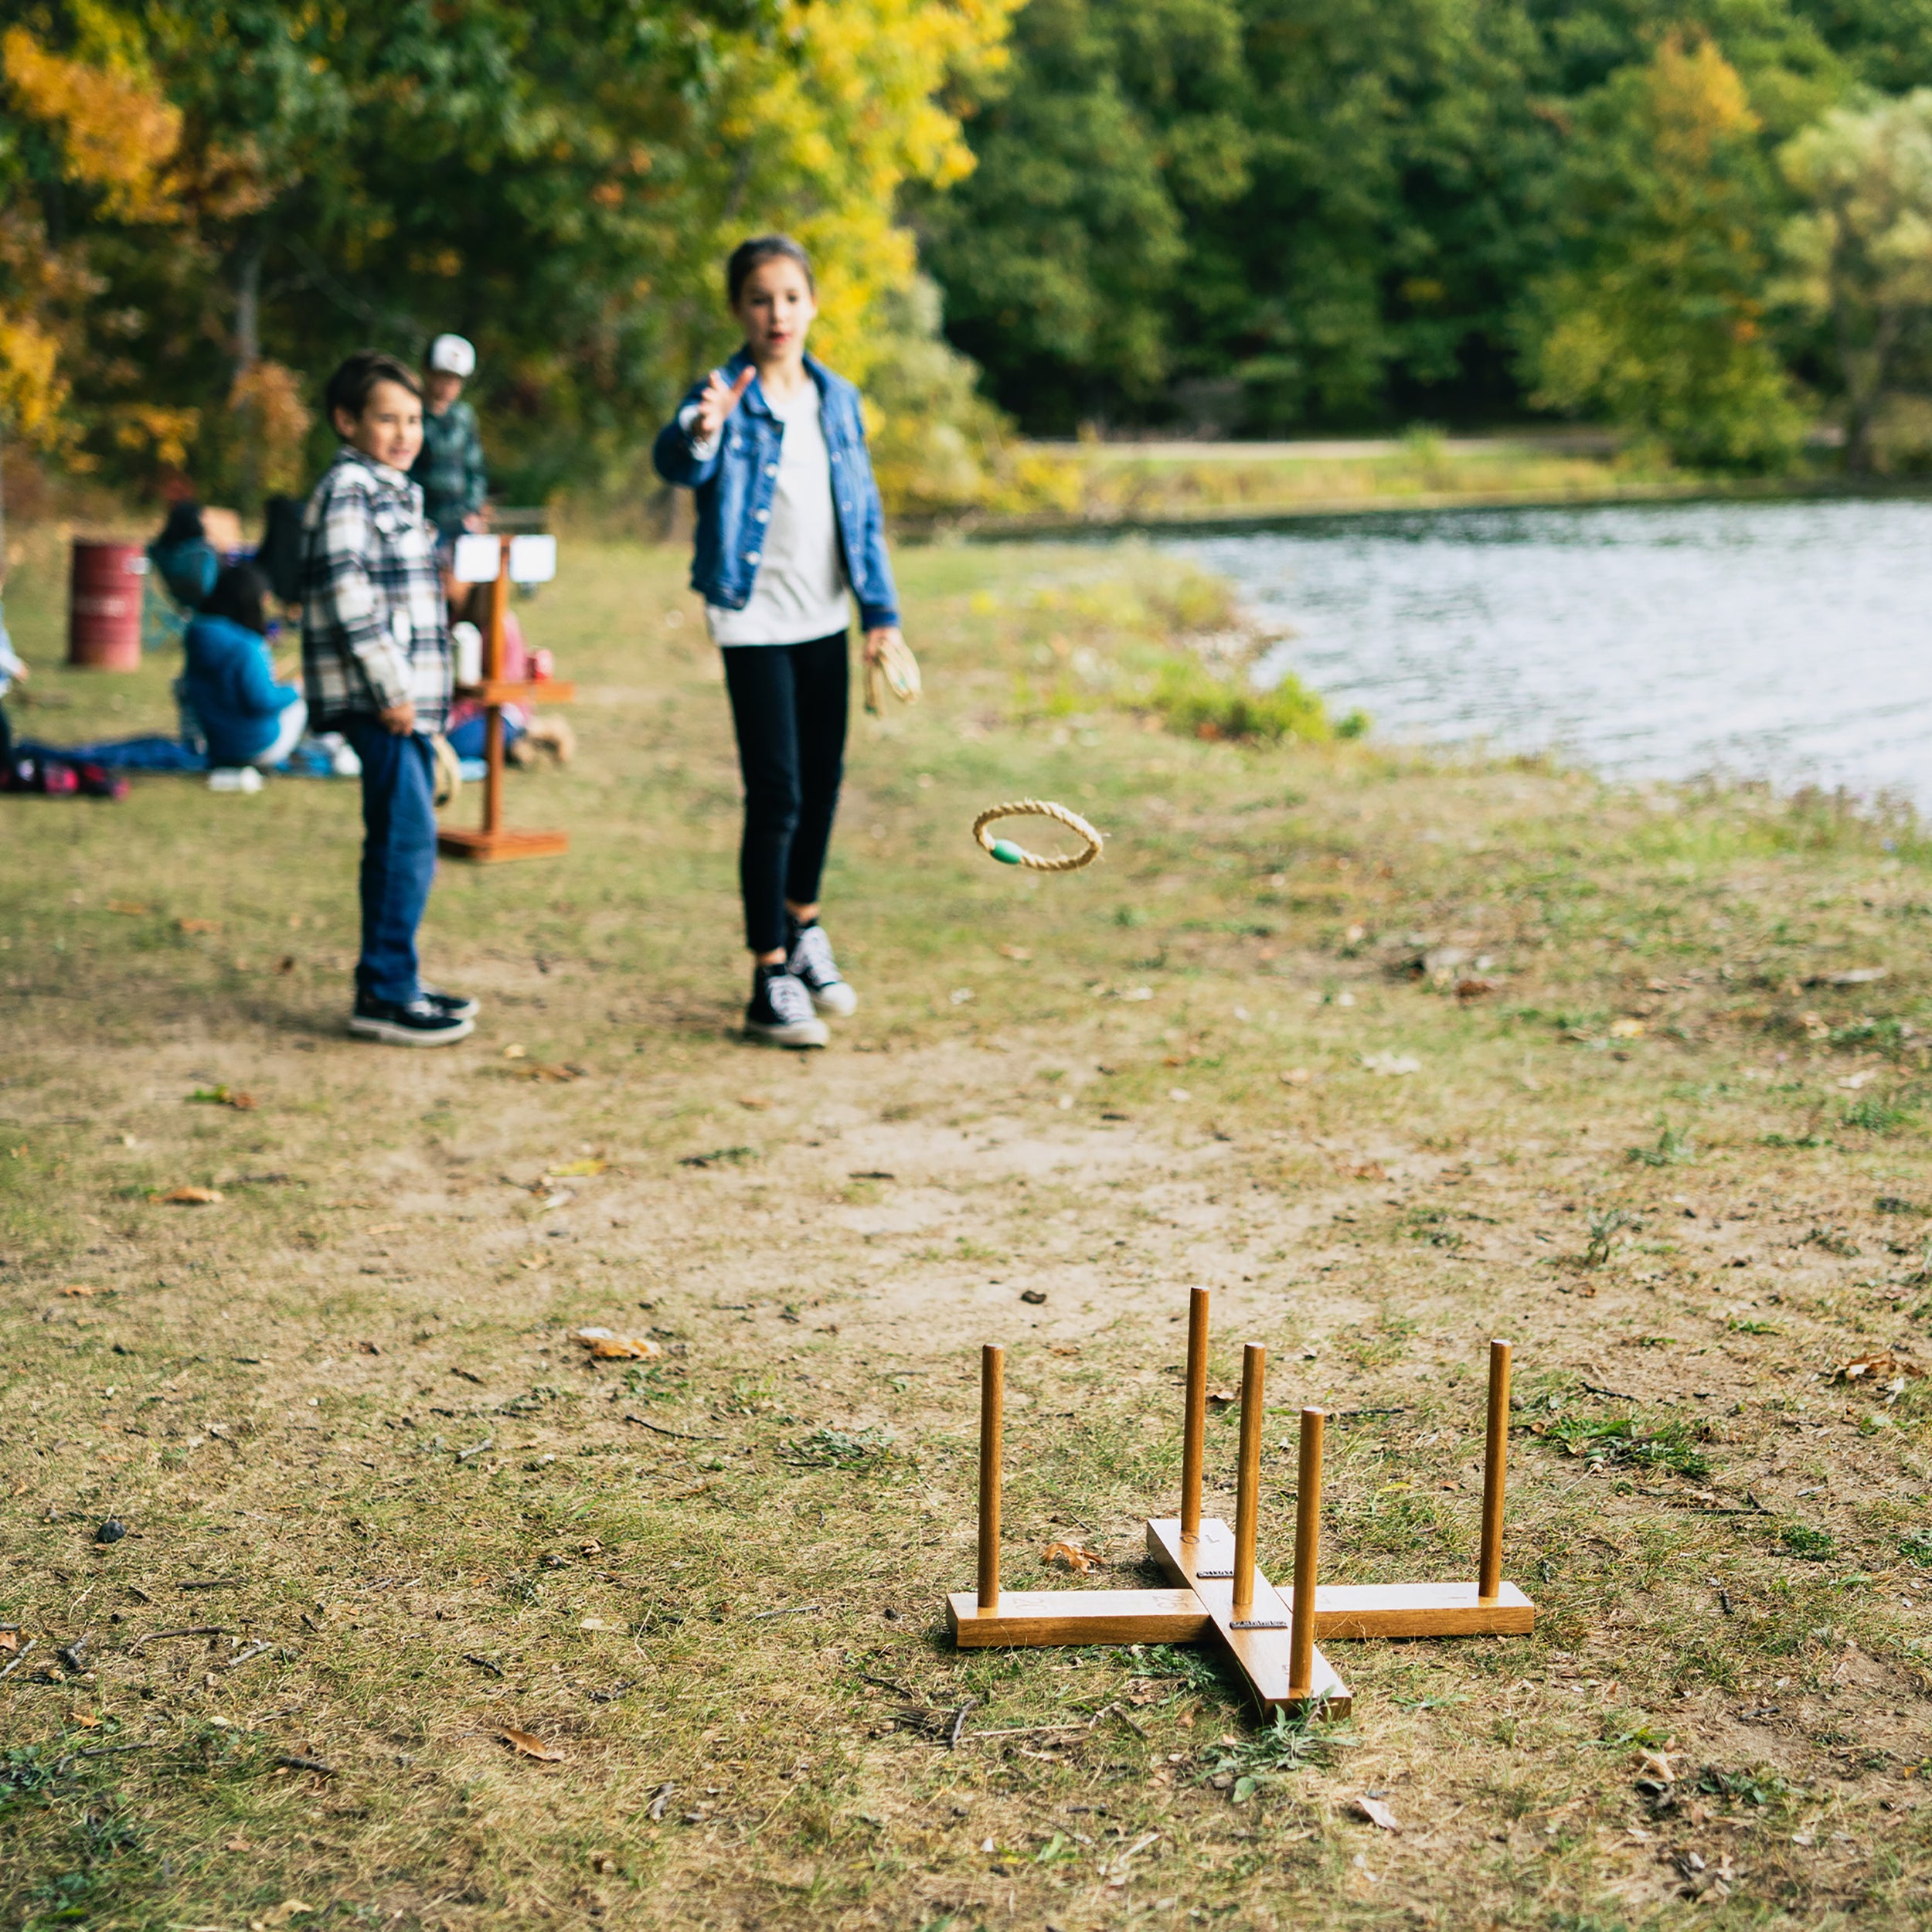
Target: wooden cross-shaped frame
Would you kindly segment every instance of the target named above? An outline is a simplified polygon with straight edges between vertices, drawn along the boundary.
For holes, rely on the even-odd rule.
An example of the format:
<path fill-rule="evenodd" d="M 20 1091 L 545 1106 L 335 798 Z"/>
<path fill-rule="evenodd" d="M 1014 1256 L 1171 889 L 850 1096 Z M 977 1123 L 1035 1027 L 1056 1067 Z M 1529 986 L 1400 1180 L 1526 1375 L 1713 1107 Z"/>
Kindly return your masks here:
<path fill-rule="evenodd" d="M 1480 1571 L 1475 1581 L 1321 1587 L 1318 1581 L 1323 1410 L 1305 1407 L 1301 1413 L 1294 1580 L 1285 1598 L 1255 1566 L 1266 1355 L 1263 1347 L 1249 1344 L 1244 1352 L 1236 1526 L 1201 1515 L 1209 1296 L 1198 1287 L 1191 1296 L 1180 1515 L 1147 1522 L 1148 1553 L 1168 1578 L 1168 1588 L 1134 1590 L 1002 1592 L 998 1581 L 1003 1349 L 988 1344 L 982 1355 L 978 1590 L 949 1596 L 948 1618 L 960 1648 L 1219 1641 L 1260 1708 L 1347 1713 L 1351 1695 L 1314 1640 L 1523 1633 L 1534 1628 L 1534 1604 L 1500 1574 L 1510 1359 L 1509 1343 L 1492 1342 Z"/>

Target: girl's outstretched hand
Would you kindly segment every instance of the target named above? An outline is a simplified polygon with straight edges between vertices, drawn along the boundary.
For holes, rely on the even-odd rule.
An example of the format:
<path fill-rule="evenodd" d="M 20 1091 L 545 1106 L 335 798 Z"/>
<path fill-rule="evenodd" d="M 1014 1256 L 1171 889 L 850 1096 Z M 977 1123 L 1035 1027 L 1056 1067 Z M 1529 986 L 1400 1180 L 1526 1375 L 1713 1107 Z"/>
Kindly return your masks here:
<path fill-rule="evenodd" d="M 692 425 L 694 441 L 705 444 L 716 437 L 756 375 L 755 367 L 747 365 L 733 384 L 726 385 L 719 369 L 709 372 Z"/>

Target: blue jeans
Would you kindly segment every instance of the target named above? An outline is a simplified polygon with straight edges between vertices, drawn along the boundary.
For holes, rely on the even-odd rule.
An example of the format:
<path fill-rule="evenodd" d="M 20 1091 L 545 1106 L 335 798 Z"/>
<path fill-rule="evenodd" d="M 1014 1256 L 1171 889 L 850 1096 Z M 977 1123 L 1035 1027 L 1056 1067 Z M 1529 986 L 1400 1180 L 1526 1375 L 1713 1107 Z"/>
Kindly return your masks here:
<path fill-rule="evenodd" d="M 393 734 L 373 718 L 357 718 L 344 723 L 343 734 L 361 760 L 364 839 L 360 872 L 362 943 L 355 977 L 359 995 L 406 1004 L 420 995 L 416 937 L 434 876 L 437 831 L 434 806 L 434 755 L 427 737 Z"/>

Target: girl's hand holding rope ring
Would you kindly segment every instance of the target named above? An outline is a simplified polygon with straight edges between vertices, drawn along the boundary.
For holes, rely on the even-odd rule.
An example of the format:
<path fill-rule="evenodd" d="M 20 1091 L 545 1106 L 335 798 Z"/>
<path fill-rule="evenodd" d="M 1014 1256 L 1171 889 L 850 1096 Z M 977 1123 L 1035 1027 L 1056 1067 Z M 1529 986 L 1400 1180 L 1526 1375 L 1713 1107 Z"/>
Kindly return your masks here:
<path fill-rule="evenodd" d="M 981 847 L 998 862 L 1051 873 L 1082 869 L 1100 856 L 1104 843 L 1101 834 L 1083 818 L 1065 807 L 1050 801 L 1027 799 L 1000 804 L 981 811 L 973 822 L 973 835 Z M 997 820 L 1015 816 L 1040 816 L 1060 822 L 1085 840 L 1084 849 L 1076 854 L 1042 858 L 1010 841 L 992 837 L 988 828 Z"/>

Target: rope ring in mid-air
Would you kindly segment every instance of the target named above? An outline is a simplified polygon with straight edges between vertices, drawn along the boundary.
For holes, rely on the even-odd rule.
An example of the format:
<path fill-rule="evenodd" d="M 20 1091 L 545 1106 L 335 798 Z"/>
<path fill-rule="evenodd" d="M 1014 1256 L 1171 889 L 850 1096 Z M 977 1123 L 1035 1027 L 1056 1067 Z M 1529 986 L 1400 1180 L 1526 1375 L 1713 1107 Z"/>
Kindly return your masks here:
<path fill-rule="evenodd" d="M 1083 869 L 1102 855 L 1103 835 L 1079 814 L 1056 803 L 1033 798 L 998 804 L 979 813 L 971 828 L 975 841 L 996 861 L 1040 872 L 1063 872 Z M 1041 816 L 1060 823 L 1086 841 L 1083 849 L 1075 854 L 1049 857 L 1039 856 L 1009 841 L 991 837 L 988 829 L 993 822 L 1008 817 Z"/>

